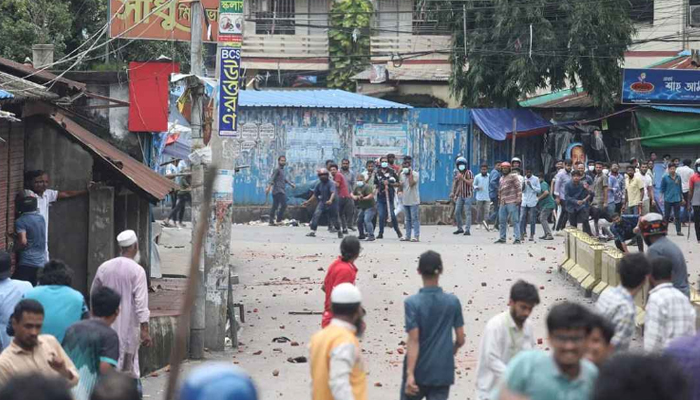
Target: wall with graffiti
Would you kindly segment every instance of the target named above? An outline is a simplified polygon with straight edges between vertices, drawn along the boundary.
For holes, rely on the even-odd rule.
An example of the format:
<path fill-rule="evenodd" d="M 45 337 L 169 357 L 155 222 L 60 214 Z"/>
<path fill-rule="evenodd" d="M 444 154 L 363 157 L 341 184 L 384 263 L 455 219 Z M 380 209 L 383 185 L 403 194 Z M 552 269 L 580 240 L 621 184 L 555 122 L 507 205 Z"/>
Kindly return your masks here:
<path fill-rule="evenodd" d="M 292 204 L 297 203 L 315 182 L 317 169 L 324 165 L 325 160 L 332 159 L 339 163 L 344 158 L 349 158 L 353 171 L 362 172 L 367 159 L 373 159 L 383 154 L 395 153 L 399 161 L 404 155 L 411 155 L 414 160 L 414 168 L 420 172 L 421 198 L 425 203 L 448 199 L 451 185 L 454 160 L 459 155 L 468 156 L 471 133 L 471 123 L 468 110 L 415 109 L 409 110 L 376 110 L 362 109 L 344 110 L 285 108 L 254 108 L 246 107 L 241 110 L 239 122 L 240 137 L 235 140 L 227 140 L 224 151 L 235 160 L 235 166 L 250 166 L 237 173 L 234 179 L 234 204 L 241 205 L 262 204 L 266 202 L 265 188 L 281 154 L 287 156 L 287 176 L 297 185 L 297 189 L 288 189 L 288 196 Z M 470 163 L 478 166 L 478 159 Z"/>

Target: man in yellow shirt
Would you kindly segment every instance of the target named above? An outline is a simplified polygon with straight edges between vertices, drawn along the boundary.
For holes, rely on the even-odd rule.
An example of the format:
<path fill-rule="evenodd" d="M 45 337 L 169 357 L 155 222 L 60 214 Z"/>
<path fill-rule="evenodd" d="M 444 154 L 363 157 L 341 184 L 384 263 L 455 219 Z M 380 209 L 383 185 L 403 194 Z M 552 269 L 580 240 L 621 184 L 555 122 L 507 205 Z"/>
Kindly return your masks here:
<path fill-rule="evenodd" d="M 367 400 L 366 379 L 358 338 L 362 336 L 365 326 L 363 321 L 364 310 L 361 306 L 361 293 L 352 283 L 342 283 L 334 288 L 331 294 L 331 308 L 334 317 L 329 325 L 313 336 L 310 343 L 310 361 L 312 382 L 313 400 Z"/>
<path fill-rule="evenodd" d="M 638 215 L 642 215 L 642 201 L 644 197 L 644 192 L 645 186 L 640 176 L 636 174 L 636 169 L 631 165 L 627 167 L 627 175 L 625 180 L 626 196 L 627 201 L 623 203 L 623 208 L 622 210 L 624 214 Z"/>

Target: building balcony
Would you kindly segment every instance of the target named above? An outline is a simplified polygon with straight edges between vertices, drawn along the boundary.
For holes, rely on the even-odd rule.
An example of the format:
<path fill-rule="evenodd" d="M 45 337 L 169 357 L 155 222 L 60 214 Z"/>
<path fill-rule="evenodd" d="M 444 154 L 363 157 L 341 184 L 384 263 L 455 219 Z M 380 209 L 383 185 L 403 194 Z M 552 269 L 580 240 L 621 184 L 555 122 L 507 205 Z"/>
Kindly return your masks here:
<path fill-rule="evenodd" d="M 313 35 L 245 34 L 242 47 L 242 67 L 255 70 L 263 69 L 268 70 L 307 70 L 311 71 L 328 70 L 329 40 L 327 35 Z"/>
<path fill-rule="evenodd" d="M 451 37 L 446 35 L 390 35 L 385 36 L 371 36 L 371 54 L 373 63 L 382 62 L 393 62 L 396 66 L 401 65 L 434 64 L 448 64 L 451 47 Z"/>

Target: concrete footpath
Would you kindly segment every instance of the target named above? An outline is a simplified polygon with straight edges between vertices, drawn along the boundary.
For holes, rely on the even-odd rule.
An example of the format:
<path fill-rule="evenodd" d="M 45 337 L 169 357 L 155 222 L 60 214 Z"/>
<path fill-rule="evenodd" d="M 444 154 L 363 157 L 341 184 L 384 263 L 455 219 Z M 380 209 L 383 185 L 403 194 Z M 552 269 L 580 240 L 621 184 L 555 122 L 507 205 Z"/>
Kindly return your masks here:
<path fill-rule="evenodd" d="M 445 269 L 440 285 L 447 291 L 455 293 L 462 302 L 467 343 L 457 356 L 457 375 L 451 398 L 473 399 L 478 347 L 484 325 L 489 318 L 507 308 L 509 288 L 517 279 L 524 279 L 539 287 L 542 302 L 531 317 L 541 349 L 548 349 L 545 321 L 546 310 L 558 301 L 573 300 L 591 304 L 580 291 L 555 270 L 564 253 L 564 238 L 558 237 L 553 241 L 526 242 L 520 245 L 492 244 L 498 234 L 474 227 L 470 237 L 452 235 L 453 226 L 424 226 L 420 243 L 399 242 L 392 231 L 387 230 L 387 238 L 371 243 L 363 243 L 363 252 L 356 264 L 359 269 L 358 284 L 364 294 L 364 305 L 367 310 L 367 331 L 362 341 L 364 362 L 368 373 L 369 399 L 398 398 L 404 357 L 403 300 L 421 287 L 420 277 L 416 272 L 418 255 L 429 249 L 442 253 Z M 309 365 L 288 363 L 289 358 L 307 356 L 309 339 L 320 327 L 321 315 L 290 315 L 289 312 L 322 311 L 324 297 L 320 288 L 327 267 L 337 257 L 340 240 L 321 228 L 317 238 L 307 238 L 308 227 L 239 226 L 233 228 L 231 261 L 242 283 L 235 287 L 236 301 L 246 304 L 246 320 L 239 334 L 241 347 L 220 353 L 207 353 L 208 360 L 236 364 L 246 369 L 257 383 L 262 399 L 310 399 Z M 164 274 L 181 274 L 186 270 L 189 254 L 189 230 L 167 230 L 161 251 Z M 695 284 L 700 269 L 698 255 L 700 248 L 695 241 L 673 236 L 673 240 L 683 247 L 688 257 L 691 283 Z M 162 398 L 168 372 L 161 371 L 143 380 L 145 395 L 152 399 Z M 291 339 L 289 343 L 272 343 L 277 336 Z M 169 241 L 186 244 L 186 248 L 175 248 Z M 187 362 L 184 367 L 186 371 L 200 362 Z"/>

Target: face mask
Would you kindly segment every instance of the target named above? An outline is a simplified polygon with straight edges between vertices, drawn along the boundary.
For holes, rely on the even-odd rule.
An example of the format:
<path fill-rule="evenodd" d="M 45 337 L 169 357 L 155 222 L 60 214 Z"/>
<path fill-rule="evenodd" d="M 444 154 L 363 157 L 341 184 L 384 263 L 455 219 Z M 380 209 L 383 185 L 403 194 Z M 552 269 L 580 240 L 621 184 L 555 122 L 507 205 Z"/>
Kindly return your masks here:
<path fill-rule="evenodd" d="M 464 171 L 466 168 L 466 166 L 464 165 L 459 165 L 458 168 L 460 171 Z"/>
<path fill-rule="evenodd" d="M 594 171 L 595 167 L 596 166 L 588 166 L 588 170 L 590 171 Z"/>
<path fill-rule="evenodd" d="M 603 174 L 607 175 L 609 172 L 609 170 L 607 169 L 603 169 Z"/>
<path fill-rule="evenodd" d="M 696 169 L 699 173 L 700 171 L 700 167 L 697 167 Z"/>
<path fill-rule="evenodd" d="M 402 170 L 403 174 L 407 175 L 409 172 L 409 168 L 403 168 Z"/>
<path fill-rule="evenodd" d="M 138 264 L 140 264 L 141 260 L 141 256 L 140 251 L 137 251 L 137 253 L 134 258 L 133 260 Z"/>
<path fill-rule="evenodd" d="M 357 181 L 356 183 L 357 187 L 361 187 L 360 188 L 364 186 L 365 182 L 363 181 Z"/>
<path fill-rule="evenodd" d="M 382 162 L 381 164 L 382 168 L 387 168 L 389 164 L 387 163 L 389 162 Z"/>

